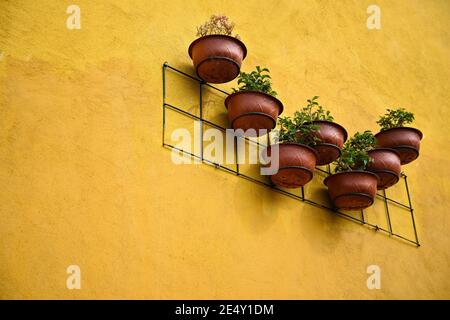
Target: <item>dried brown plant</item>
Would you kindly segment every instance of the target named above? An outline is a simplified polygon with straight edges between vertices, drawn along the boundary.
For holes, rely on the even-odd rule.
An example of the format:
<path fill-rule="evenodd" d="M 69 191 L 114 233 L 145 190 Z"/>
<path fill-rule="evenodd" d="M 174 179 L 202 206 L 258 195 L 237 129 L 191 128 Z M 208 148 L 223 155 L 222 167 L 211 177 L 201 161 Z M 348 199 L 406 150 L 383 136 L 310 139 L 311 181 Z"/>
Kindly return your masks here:
<path fill-rule="evenodd" d="M 202 36 L 219 34 L 220 35 L 225 35 L 232 36 L 232 34 L 235 24 L 231 22 L 227 16 L 223 15 L 212 15 L 208 21 L 198 27 L 197 28 L 197 36 L 202 37 Z M 239 35 L 237 34 L 233 37 L 240 39 Z"/>

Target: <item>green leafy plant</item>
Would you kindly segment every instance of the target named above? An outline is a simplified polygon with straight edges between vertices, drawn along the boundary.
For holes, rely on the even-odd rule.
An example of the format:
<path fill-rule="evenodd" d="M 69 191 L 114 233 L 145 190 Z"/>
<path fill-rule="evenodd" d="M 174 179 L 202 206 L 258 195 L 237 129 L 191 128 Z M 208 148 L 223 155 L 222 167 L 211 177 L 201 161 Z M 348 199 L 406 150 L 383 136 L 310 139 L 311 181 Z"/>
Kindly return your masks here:
<path fill-rule="evenodd" d="M 278 137 L 280 142 L 293 142 L 305 144 L 311 146 L 313 146 L 322 141 L 315 133 L 321 128 L 317 125 L 313 124 L 313 121 L 322 120 L 332 121 L 334 120 L 329 111 L 326 110 L 317 102 L 318 96 L 314 96 L 313 98 L 307 100 L 307 106 L 303 107 L 300 111 L 296 111 L 293 118 L 287 117 L 280 117 L 279 120 L 280 128 Z"/>
<path fill-rule="evenodd" d="M 396 109 L 387 109 L 385 115 L 381 116 L 377 122 L 380 126 L 382 131 L 386 130 L 391 128 L 402 127 L 406 124 L 412 123 L 414 120 L 414 114 L 405 110 L 404 108 L 400 108 Z"/>
<path fill-rule="evenodd" d="M 315 133 L 320 128 L 316 125 L 313 125 L 312 123 L 300 126 L 298 124 L 295 119 L 288 117 L 279 117 L 278 121 L 280 125 L 280 129 L 277 131 L 278 135 L 278 140 L 280 143 L 287 142 L 291 142 L 304 144 L 309 146 L 313 146 L 319 142 L 320 140 Z"/>
<path fill-rule="evenodd" d="M 317 100 L 320 96 L 315 96 L 312 98 L 307 100 L 308 104 L 300 111 L 296 111 L 294 114 L 295 122 L 300 126 L 304 125 L 311 122 L 321 120 L 332 121 L 335 119 L 331 116 L 330 111 L 326 110 L 319 104 Z"/>
<path fill-rule="evenodd" d="M 260 66 L 256 66 L 256 70 L 250 73 L 240 72 L 237 83 L 238 83 L 239 87 L 238 89 L 233 89 L 234 92 L 241 91 L 248 91 L 252 90 L 266 93 L 275 97 L 277 94 L 272 88 L 271 78 L 269 74 L 269 68 L 261 68 Z"/>
<path fill-rule="evenodd" d="M 366 152 L 374 149 L 376 144 L 376 139 L 375 137 L 370 130 L 367 130 L 362 133 L 356 132 L 353 137 L 352 137 L 346 142 L 345 146 L 347 146 L 354 149 L 364 151 Z"/>
<path fill-rule="evenodd" d="M 365 170 L 371 160 L 370 156 L 368 155 L 368 151 L 373 150 L 376 144 L 376 139 L 371 131 L 367 130 L 362 133 L 358 132 L 345 143 L 341 151 L 341 155 L 339 159 L 335 162 L 335 173 L 354 170 Z"/>
<path fill-rule="evenodd" d="M 231 36 L 235 26 L 235 24 L 231 22 L 227 16 L 223 15 L 211 15 L 210 20 L 201 25 L 197 27 L 197 36 L 200 37 L 208 35 L 226 35 Z M 235 34 L 234 37 L 240 39 L 239 35 Z"/>

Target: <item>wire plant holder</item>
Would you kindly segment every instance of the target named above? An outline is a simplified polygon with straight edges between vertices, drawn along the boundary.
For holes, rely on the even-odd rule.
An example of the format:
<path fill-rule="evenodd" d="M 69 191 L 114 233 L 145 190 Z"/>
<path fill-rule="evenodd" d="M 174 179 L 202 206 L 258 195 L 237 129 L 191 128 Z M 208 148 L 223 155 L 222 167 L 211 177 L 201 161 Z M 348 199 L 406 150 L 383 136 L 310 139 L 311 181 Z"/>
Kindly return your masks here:
<path fill-rule="evenodd" d="M 246 174 L 240 170 L 240 165 L 237 160 L 233 168 L 228 167 L 210 160 L 204 157 L 203 125 L 207 125 L 224 132 L 228 129 L 204 118 L 204 112 L 203 93 L 205 88 L 213 90 L 222 94 L 226 97 L 229 93 L 206 82 L 171 66 L 166 61 L 162 67 L 163 93 L 163 103 L 162 107 L 163 117 L 162 142 L 163 147 L 175 150 L 185 155 L 193 158 L 203 163 L 211 165 L 215 167 L 262 186 L 269 188 L 274 191 L 316 207 L 327 210 L 338 216 L 349 220 L 401 240 L 418 247 L 420 246 L 414 216 L 414 210 L 412 206 L 411 197 L 406 174 L 402 172 L 401 179 L 405 189 L 407 196 L 408 204 L 404 204 L 387 196 L 386 190 L 382 190 L 376 193 L 376 198 L 384 202 L 387 226 L 386 228 L 369 222 L 364 211 L 360 210 L 359 217 L 351 215 L 335 208 L 330 204 L 322 204 L 308 198 L 305 194 L 305 186 L 294 190 L 292 192 L 281 189 L 270 182 L 265 182 L 254 178 Z M 201 137 L 200 154 L 196 154 L 179 148 L 171 144 L 166 142 L 166 132 L 167 110 L 171 110 L 200 123 L 200 131 Z M 198 115 L 194 114 L 167 102 L 167 79 L 166 81 L 167 72 L 172 72 L 182 77 L 192 80 L 198 84 L 199 103 L 198 106 Z M 409 212 L 414 235 L 413 239 L 395 232 L 392 227 L 390 206 L 394 205 Z M 265 147 L 270 144 L 270 136 L 267 134 L 267 144 L 262 144 L 245 137 L 235 137 L 235 139 L 243 139 L 250 143 Z M 325 170 L 318 167 L 316 168 L 317 174 L 325 177 L 331 174 L 331 169 L 329 164 Z M 235 148 L 236 158 L 239 158 L 237 143 L 235 143 Z"/>

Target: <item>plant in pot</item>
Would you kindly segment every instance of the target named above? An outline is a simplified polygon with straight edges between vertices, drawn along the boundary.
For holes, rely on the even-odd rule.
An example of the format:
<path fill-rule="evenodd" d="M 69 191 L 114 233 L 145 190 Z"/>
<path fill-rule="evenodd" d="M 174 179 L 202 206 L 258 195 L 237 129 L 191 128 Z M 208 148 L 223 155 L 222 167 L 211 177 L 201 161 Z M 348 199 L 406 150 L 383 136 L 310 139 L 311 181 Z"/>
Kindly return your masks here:
<path fill-rule="evenodd" d="M 368 151 L 368 155 L 370 156 L 371 160 L 368 166 L 367 165 L 367 170 L 372 172 L 376 174 L 379 178 L 377 186 L 378 190 L 386 189 L 394 185 L 399 181 L 401 172 L 401 163 L 400 156 L 399 152 L 394 149 L 390 148 L 381 148 L 377 147 L 372 150 Z"/>
<path fill-rule="evenodd" d="M 395 184 L 399 181 L 401 170 L 400 154 L 395 149 L 387 148 L 381 148 L 376 146 L 376 139 L 372 132 L 367 130 L 363 133 L 356 133 L 354 137 L 350 140 L 348 145 L 352 148 L 359 150 L 365 150 L 369 156 L 370 160 L 365 170 L 375 173 L 378 177 L 377 190 L 385 189 Z"/>
<path fill-rule="evenodd" d="M 341 156 L 335 163 L 335 173 L 327 177 L 323 182 L 328 188 L 329 195 L 335 207 L 340 209 L 351 210 L 358 210 L 366 208 L 373 204 L 377 189 L 378 177 L 375 173 L 366 170 L 371 160 L 368 151 L 372 149 L 375 143 L 375 139 L 373 135 L 369 130 L 362 133 L 357 132 L 354 136 L 347 141 L 341 151 Z"/>
<path fill-rule="evenodd" d="M 319 128 L 315 133 L 318 139 L 313 148 L 318 152 L 318 158 L 317 165 L 324 165 L 329 164 L 337 159 L 340 155 L 340 150 L 347 138 L 347 132 L 342 126 L 334 122 L 334 117 L 317 102 L 318 96 L 312 97 L 314 98 L 306 100 L 309 104 L 300 111 L 295 112 L 294 117 L 298 128 L 309 124 L 313 124 Z M 302 134 L 300 130 L 298 134 Z"/>
<path fill-rule="evenodd" d="M 193 61 L 194 67 L 199 78 L 207 82 L 214 83 L 223 83 L 228 82 L 236 78 L 239 74 L 242 62 L 246 56 L 247 50 L 245 46 L 239 39 L 238 35 L 232 36 L 234 24 L 229 21 L 229 18 L 223 15 L 212 15 L 210 20 L 197 28 L 197 35 L 199 38 L 192 42 L 188 49 L 189 54 Z"/>
<path fill-rule="evenodd" d="M 272 144 L 267 151 L 267 155 L 271 157 L 275 149 L 279 153 L 278 160 L 278 172 L 274 174 L 270 177 L 273 184 L 281 187 L 290 188 L 297 188 L 303 186 L 312 179 L 317 160 L 317 152 L 311 147 L 319 141 L 316 134 L 319 127 L 311 123 L 301 127 L 301 135 L 298 134 L 299 130 L 297 125 L 293 119 L 289 117 L 279 118 L 280 127 L 275 138 L 278 142 L 276 145 Z M 271 165 L 268 162 L 267 166 Z"/>
<path fill-rule="evenodd" d="M 420 142 L 423 137 L 423 135 L 421 131 L 415 128 L 404 126 L 411 123 L 414 121 L 414 117 L 413 113 L 407 111 L 403 108 L 397 109 L 388 109 L 385 115 L 381 116 L 377 123 L 381 126 L 381 131 L 374 136 L 377 138 L 377 144 L 382 147 L 395 149 L 400 154 L 401 164 L 406 164 L 411 162 L 419 156 Z"/>
<path fill-rule="evenodd" d="M 242 129 L 245 136 L 258 136 L 267 133 L 275 127 L 278 116 L 283 112 L 283 105 L 276 97 L 277 93 L 272 88 L 271 78 L 269 73 L 269 69 L 257 66 L 255 70 L 249 73 L 241 72 L 238 79 L 239 89 L 233 89 L 234 93 L 230 94 L 225 101 L 225 106 L 228 110 L 228 118 L 233 129 Z M 261 133 L 260 130 L 266 130 Z"/>

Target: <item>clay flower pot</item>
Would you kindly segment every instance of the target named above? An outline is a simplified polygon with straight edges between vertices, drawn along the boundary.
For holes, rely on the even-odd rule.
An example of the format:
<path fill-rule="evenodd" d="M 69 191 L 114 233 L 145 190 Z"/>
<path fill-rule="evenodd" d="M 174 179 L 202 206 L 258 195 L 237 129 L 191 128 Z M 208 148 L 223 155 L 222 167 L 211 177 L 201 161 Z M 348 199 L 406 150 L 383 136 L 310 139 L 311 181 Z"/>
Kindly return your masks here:
<path fill-rule="evenodd" d="M 313 173 L 316 165 L 317 157 L 316 151 L 312 148 L 306 145 L 294 143 L 282 143 L 278 145 L 279 147 L 279 169 L 277 173 L 271 176 L 271 180 L 275 185 L 286 188 L 298 188 L 309 182 L 313 177 Z M 273 149 L 274 148 L 268 147 L 267 153 L 270 157 Z"/>
<path fill-rule="evenodd" d="M 378 146 L 385 148 L 390 148 L 394 149 L 400 153 L 401 164 L 406 164 L 411 162 L 419 156 L 420 142 L 423 136 L 422 132 L 417 129 L 409 127 L 399 127 L 385 130 L 378 133 L 374 136 L 376 137 Z"/>
<path fill-rule="evenodd" d="M 259 129 L 266 129 L 268 132 L 274 128 L 278 117 L 283 112 L 283 104 L 276 98 L 268 94 L 257 91 L 239 91 L 228 96 L 225 101 L 225 106 L 228 110 L 228 118 L 233 129 L 241 129 L 245 131 L 249 129 L 254 129 L 259 136 Z M 245 134 L 249 136 L 252 134 Z"/>
<path fill-rule="evenodd" d="M 234 37 L 225 35 L 208 35 L 199 38 L 192 42 L 188 51 L 190 56 L 193 60 L 194 67 L 199 78 L 210 83 L 225 83 L 234 79 L 239 75 L 241 64 L 247 54 L 247 50 L 244 44 L 239 40 Z"/>
<path fill-rule="evenodd" d="M 321 139 L 322 142 L 317 144 L 313 148 L 317 151 L 318 155 L 318 160 L 317 165 L 324 165 L 329 164 L 338 159 L 341 153 L 340 149 L 344 146 L 343 145 L 347 138 L 347 131 L 340 125 L 336 123 L 329 121 L 322 120 L 318 120 L 313 122 L 314 125 L 318 125 L 320 129 L 316 132 L 316 136 Z"/>
<path fill-rule="evenodd" d="M 377 189 L 378 177 L 374 173 L 360 170 L 356 170 L 352 171 L 349 171 L 337 173 L 329 176 L 324 180 L 324 184 L 327 185 L 330 197 L 335 207 L 340 209 L 349 210 L 358 210 L 366 208 L 373 204 Z"/>
<path fill-rule="evenodd" d="M 376 174 L 379 178 L 377 189 L 385 189 L 395 184 L 399 181 L 401 170 L 401 165 L 400 154 L 395 149 L 383 148 L 379 148 L 374 150 L 369 151 L 368 153 L 372 160 L 366 169 Z"/>

